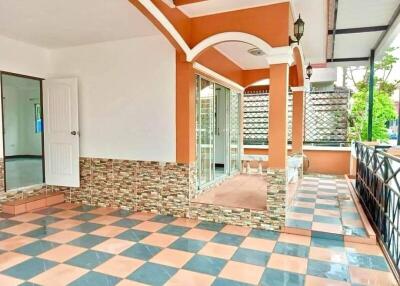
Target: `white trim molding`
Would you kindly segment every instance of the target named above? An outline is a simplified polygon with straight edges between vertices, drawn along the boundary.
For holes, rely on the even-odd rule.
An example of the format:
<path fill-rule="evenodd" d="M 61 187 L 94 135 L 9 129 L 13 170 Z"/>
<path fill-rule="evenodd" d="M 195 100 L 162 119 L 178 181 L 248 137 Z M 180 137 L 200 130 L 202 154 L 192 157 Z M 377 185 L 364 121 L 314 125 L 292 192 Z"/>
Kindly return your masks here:
<path fill-rule="evenodd" d="M 293 92 L 300 92 L 305 91 L 305 90 L 304 86 L 292 86 L 290 87 Z"/>
<path fill-rule="evenodd" d="M 267 54 L 266 58 L 268 62 L 270 65 L 279 64 L 287 64 L 291 66 L 293 62 L 293 51 L 290 46 L 286 46 L 282 47 L 277 47 L 272 49 L 271 53 Z"/>
<path fill-rule="evenodd" d="M 215 34 L 203 40 L 187 53 L 187 61 L 192 62 L 201 52 L 210 47 L 223 42 L 242 42 L 250 44 L 260 49 L 267 55 L 271 54 L 274 49 L 268 43 L 261 39 L 253 35 L 241 32 L 225 32 L 223 33 Z"/>
<path fill-rule="evenodd" d="M 178 44 L 185 53 L 186 54 L 190 53 L 190 49 L 186 42 L 175 28 L 160 10 L 153 4 L 151 0 L 138 0 L 160 23 L 168 32 Z"/>
<path fill-rule="evenodd" d="M 196 62 L 193 65 L 194 69 L 204 74 L 209 76 L 223 84 L 228 85 L 227 87 L 231 87 L 239 91 L 239 92 L 243 92 L 245 88 L 244 87 L 229 79 L 206 67 Z"/>

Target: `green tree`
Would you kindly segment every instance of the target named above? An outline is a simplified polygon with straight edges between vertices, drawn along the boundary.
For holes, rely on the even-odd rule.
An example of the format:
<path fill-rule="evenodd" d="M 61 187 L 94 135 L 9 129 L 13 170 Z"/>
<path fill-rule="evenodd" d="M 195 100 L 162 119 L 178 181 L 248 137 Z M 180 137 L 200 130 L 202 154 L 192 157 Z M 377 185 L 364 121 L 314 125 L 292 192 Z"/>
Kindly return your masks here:
<path fill-rule="evenodd" d="M 386 125 L 388 121 L 396 119 L 397 115 L 394 103 L 391 97 L 393 93 L 400 85 L 400 80 L 390 82 L 389 77 L 394 65 L 398 62 L 399 58 L 395 57 L 392 52 L 398 48 L 390 48 L 385 54 L 381 61 L 375 64 L 377 75 L 374 80 L 374 94 L 372 134 L 372 140 L 384 140 L 388 139 L 388 134 Z M 368 81 L 370 72 L 369 69 L 364 69 L 363 81 L 355 82 L 353 72 L 361 69 L 352 69 L 348 69 L 349 77 L 353 82 L 357 90 L 352 96 L 353 102 L 350 115 L 349 116 L 349 140 L 367 140 L 368 116 Z"/>

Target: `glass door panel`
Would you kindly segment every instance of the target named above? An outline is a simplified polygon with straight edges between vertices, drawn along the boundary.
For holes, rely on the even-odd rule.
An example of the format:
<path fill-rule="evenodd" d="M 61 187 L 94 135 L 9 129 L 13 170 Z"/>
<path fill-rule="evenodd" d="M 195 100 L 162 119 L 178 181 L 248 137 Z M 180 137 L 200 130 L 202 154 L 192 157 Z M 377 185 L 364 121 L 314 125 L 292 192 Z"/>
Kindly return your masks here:
<path fill-rule="evenodd" d="M 196 94 L 197 112 L 197 154 L 198 186 L 200 187 L 214 180 L 215 172 L 215 168 L 214 131 L 215 126 L 214 123 L 215 110 L 214 105 L 214 87 L 213 83 L 200 77 L 197 77 L 197 90 Z"/>
<path fill-rule="evenodd" d="M 229 149 L 229 156 L 230 160 L 229 164 L 230 168 L 230 172 L 231 174 L 239 171 L 240 167 L 240 93 L 231 92 L 229 102 L 230 106 L 229 119 Z"/>

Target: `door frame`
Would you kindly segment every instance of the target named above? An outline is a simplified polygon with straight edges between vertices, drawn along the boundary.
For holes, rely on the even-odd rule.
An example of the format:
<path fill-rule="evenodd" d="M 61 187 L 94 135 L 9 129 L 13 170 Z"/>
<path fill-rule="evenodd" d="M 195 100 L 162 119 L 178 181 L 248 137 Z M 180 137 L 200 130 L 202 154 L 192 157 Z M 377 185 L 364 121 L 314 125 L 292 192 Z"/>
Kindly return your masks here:
<path fill-rule="evenodd" d="M 0 78 L 1 102 L 2 122 L 1 126 L 2 130 L 3 154 L 3 158 L 4 192 L 8 191 L 7 190 L 6 175 L 5 140 L 4 112 L 5 111 L 4 106 L 4 98 L 3 79 L 3 75 L 7 75 L 24 78 L 39 81 L 40 87 L 40 105 L 42 120 L 41 144 L 42 150 L 42 171 L 43 183 L 45 183 L 45 164 L 44 141 L 44 127 L 43 120 L 44 122 L 43 103 L 43 82 L 44 78 L 21 74 L 0 70 Z"/>

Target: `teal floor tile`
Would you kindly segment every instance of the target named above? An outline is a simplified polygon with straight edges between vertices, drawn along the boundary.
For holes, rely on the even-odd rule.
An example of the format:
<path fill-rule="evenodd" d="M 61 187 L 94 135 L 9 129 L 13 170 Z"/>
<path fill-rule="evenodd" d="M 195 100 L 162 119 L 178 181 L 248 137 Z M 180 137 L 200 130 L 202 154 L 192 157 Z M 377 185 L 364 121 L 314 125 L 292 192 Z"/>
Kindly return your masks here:
<path fill-rule="evenodd" d="M 313 221 L 316 222 L 325 223 L 330 224 L 341 225 L 341 219 L 336 217 L 325 216 L 319 215 L 314 215 L 313 217 Z"/>
<path fill-rule="evenodd" d="M 61 231 L 61 230 L 49 227 L 44 226 L 42 227 L 26 233 L 23 235 L 29 237 L 34 238 L 41 239 Z"/>
<path fill-rule="evenodd" d="M 237 235 L 221 233 L 218 233 L 213 237 L 212 242 L 228 245 L 234 246 L 238 246 L 242 243 L 245 238 L 245 237 Z"/>
<path fill-rule="evenodd" d="M 123 218 L 118 221 L 114 222 L 112 225 L 121 227 L 130 228 L 139 224 L 143 222 L 138 220 L 126 218 Z"/>
<path fill-rule="evenodd" d="M 159 286 L 164 285 L 178 270 L 178 269 L 171 267 L 157 264 L 148 262 L 143 265 L 127 277 L 127 279 L 150 285 Z"/>
<path fill-rule="evenodd" d="M 59 244 L 56 243 L 43 240 L 40 240 L 36 241 L 21 247 L 13 251 L 20 253 L 31 256 L 36 256 L 49 250 L 58 246 Z"/>
<path fill-rule="evenodd" d="M 251 237 L 259 238 L 263 239 L 276 240 L 279 238 L 279 232 L 267 230 L 256 229 L 252 229 L 249 235 Z"/>
<path fill-rule="evenodd" d="M 43 272 L 48 270 L 57 265 L 57 263 L 50 261 L 38 258 L 31 258 L 31 259 L 16 265 L 2 272 L 3 274 L 24 280 L 28 280 L 34 277 Z"/>
<path fill-rule="evenodd" d="M 295 244 L 282 242 L 277 242 L 274 248 L 274 252 L 277 253 L 282 254 L 299 257 L 307 258 L 309 253 L 309 247 L 302 245 Z"/>
<path fill-rule="evenodd" d="M 98 224 L 96 223 L 86 222 L 72 228 L 71 230 L 79 232 L 88 233 L 89 233 L 96 230 L 97 229 L 102 227 L 105 225 Z"/>
<path fill-rule="evenodd" d="M 239 248 L 235 253 L 231 259 L 232 260 L 249 264 L 252 264 L 264 267 L 266 266 L 268 261 L 270 257 L 270 253 L 255 250 L 249 249 Z"/>
<path fill-rule="evenodd" d="M 158 215 L 154 217 L 149 221 L 157 222 L 162 223 L 163 223 L 167 224 L 177 219 L 172 216 L 162 215 Z"/>
<path fill-rule="evenodd" d="M 168 225 L 157 231 L 160 233 L 162 233 L 177 236 L 181 236 L 185 234 L 186 232 L 190 230 L 190 228 L 180 226 Z"/>
<path fill-rule="evenodd" d="M 291 219 L 287 219 L 285 225 L 288 227 L 297 228 L 306 229 L 308 230 L 312 228 L 312 222 L 301 220 Z"/>
<path fill-rule="evenodd" d="M 122 233 L 117 236 L 116 238 L 124 240 L 127 240 L 137 242 L 152 234 L 149 232 L 138 230 L 129 229 Z"/>
<path fill-rule="evenodd" d="M 184 265 L 183 269 L 184 269 L 207 274 L 217 276 L 223 268 L 227 262 L 226 260 L 202 255 L 195 255 Z"/>
<path fill-rule="evenodd" d="M 87 250 L 87 251 L 80 254 L 65 262 L 65 264 L 67 264 L 83 268 L 89 269 L 93 269 L 106 261 L 112 257 L 113 257 L 113 255 L 108 253 L 97 251 L 91 250 Z"/>
<path fill-rule="evenodd" d="M 126 217 L 132 215 L 132 211 L 121 209 L 119 209 L 109 214 L 111 216 L 124 217 Z"/>
<path fill-rule="evenodd" d="M 96 285 L 113 286 L 118 284 L 121 279 L 116 277 L 97 272 L 90 271 L 74 281 L 71 283 L 67 285 L 70 286 L 92 286 Z"/>
<path fill-rule="evenodd" d="M 349 279 L 348 266 L 344 264 L 326 262 L 317 260 L 309 259 L 308 262 L 307 274 L 320 277 L 325 278 L 343 281 L 350 281 Z"/>
<path fill-rule="evenodd" d="M 331 248 L 335 249 L 339 248 L 343 250 L 344 250 L 344 241 L 342 240 L 328 239 L 316 237 L 312 237 L 311 240 L 311 246 L 325 248 Z"/>
<path fill-rule="evenodd" d="M 1 220 L 0 223 L 0 230 L 3 229 L 8 228 L 19 224 L 21 223 L 16 221 L 5 219 L 7 220 Z"/>
<path fill-rule="evenodd" d="M 29 223 L 36 224 L 44 226 L 48 226 L 48 225 L 56 222 L 61 220 L 62 219 L 52 216 L 46 216 L 32 221 Z"/>
<path fill-rule="evenodd" d="M 72 217 L 72 219 L 78 220 L 87 221 L 91 220 L 99 216 L 99 215 L 88 213 L 83 213 L 81 214 L 80 214 L 76 216 Z"/>
<path fill-rule="evenodd" d="M 0 230 L 0 241 L 7 239 L 13 236 L 15 235 L 13 235 L 8 233 L 2 232 Z"/>
<path fill-rule="evenodd" d="M 291 272 L 283 271 L 267 268 L 264 272 L 261 278 L 259 285 L 262 286 L 276 286 L 280 285 L 285 286 L 303 286 L 305 282 L 305 278 L 304 275 L 299 274 Z"/>
<path fill-rule="evenodd" d="M 87 248 L 91 248 L 98 244 L 102 243 L 103 242 L 109 238 L 105 237 L 90 234 L 86 234 L 68 243 L 68 244 L 81 247 Z"/>
<path fill-rule="evenodd" d="M 196 228 L 208 230 L 213 231 L 220 231 L 225 225 L 226 224 L 212 222 L 206 221 L 201 221 L 196 227 Z"/>
<path fill-rule="evenodd" d="M 289 208 L 289 211 L 292 212 L 308 214 L 312 214 L 314 213 L 314 209 L 313 208 L 299 207 L 297 207 L 293 206 Z"/>
<path fill-rule="evenodd" d="M 137 243 L 132 246 L 121 253 L 120 255 L 139 259 L 146 261 L 150 259 L 162 250 L 162 248 L 145 244 L 139 243 Z"/>
<path fill-rule="evenodd" d="M 213 283 L 212 286 L 252 286 L 249 284 L 240 282 L 228 279 L 220 278 L 216 278 Z"/>
<path fill-rule="evenodd" d="M 387 263 L 384 257 L 382 256 L 368 255 L 359 253 L 351 252 L 347 252 L 347 257 L 350 265 L 366 268 L 384 271 L 389 271 L 389 268 Z"/>
<path fill-rule="evenodd" d="M 189 252 L 196 253 L 202 249 L 206 243 L 206 242 L 198 240 L 183 238 L 179 238 L 179 239 L 173 242 L 168 248 L 180 250 Z"/>
<path fill-rule="evenodd" d="M 73 209 L 73 210 L 83 212 L 87 212 L 97 209 L 97 207 L 95 206 L 86 205 L 83 205 L 79 206 Z"/>

